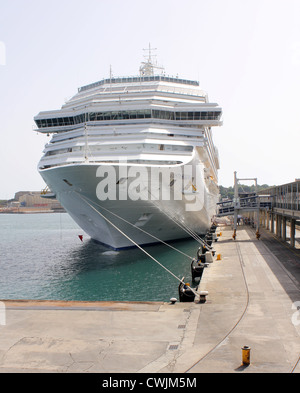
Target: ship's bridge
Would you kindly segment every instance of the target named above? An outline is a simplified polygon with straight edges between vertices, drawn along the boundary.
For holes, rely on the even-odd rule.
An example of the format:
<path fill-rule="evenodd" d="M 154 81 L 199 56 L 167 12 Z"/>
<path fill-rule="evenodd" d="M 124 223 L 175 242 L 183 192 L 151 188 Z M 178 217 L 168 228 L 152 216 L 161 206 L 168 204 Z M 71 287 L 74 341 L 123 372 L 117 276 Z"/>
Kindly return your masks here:
<path fill-rule="evenodd" d="M 140 75 L 142 76 L 128 77 L 110 78 L 104 79 L 99 81 L 79 88 L 77 92 L 82 92 L 88 90 L 93 89 L 100 86 L 109 85 L 133 83 L 137 83 L 152 82 L 156 81 L 157 82 L 161 81 L 166 82 L 180 84 L 195 86 L 199 87 L 199 82 L 197 81 L 190 80 L 178 78 L 162 75 L 152 75 L 148 76 Z"/>

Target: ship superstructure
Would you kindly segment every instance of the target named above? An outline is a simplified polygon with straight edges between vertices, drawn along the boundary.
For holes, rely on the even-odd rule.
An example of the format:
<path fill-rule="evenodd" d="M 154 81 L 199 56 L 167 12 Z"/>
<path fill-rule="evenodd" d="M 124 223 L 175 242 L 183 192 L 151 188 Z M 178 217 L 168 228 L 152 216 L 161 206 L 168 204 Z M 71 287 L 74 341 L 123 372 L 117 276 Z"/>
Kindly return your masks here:
<path fill-rule="evenodd" d="M 104 215 L 139 244 L 153 243 L 153 238 L 147 232 L 165 241 L 187 237 L 187 228 L 196 233 L 204 233 L 210 227 L 218 196 L 217 173 L 219 166 L 218 152 L 213 142 L 211 127 L 221 125 L 222 110 L 216 103 L 209 103 L 206 93 L 200 89 L 198 82 L 155 73 L 155 67 L 150 56 L 140 69 L 140 75 L 132 77 L 110 77 L 78 89 L 77 94 L 56 111 L 41 112 L 34 118 L 39 132 L 52 135 L 51 141 L 45 146 L 44 154 L 39 163 L 38 170 L 48 186 L 75 221 L 94 239 L 116 249 L 133 246 L 131 242 L 103 219 Z M 170 197 L 164 197 L 164 190 L 169 191 Z M 165 170 L 169 173 L 169 177 L 162 175 Z"/>

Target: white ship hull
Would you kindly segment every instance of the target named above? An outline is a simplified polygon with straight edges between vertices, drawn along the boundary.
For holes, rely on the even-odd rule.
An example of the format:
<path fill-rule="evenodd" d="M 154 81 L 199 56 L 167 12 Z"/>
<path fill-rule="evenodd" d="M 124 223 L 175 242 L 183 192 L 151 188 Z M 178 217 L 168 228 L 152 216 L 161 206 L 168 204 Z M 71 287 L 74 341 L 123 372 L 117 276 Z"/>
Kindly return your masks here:
<path fill-rule="evenodd" d="M 151 200 L 151 187 L 149 183 L 142 192 L 146 200 L 112 200 L 100 201 L 96 194 L 97 186 L 101 180 L 97 176 L 98 165 L 84 164 L 75 166 L 68 166 L 43 170 L 41 174 L 47 184 L 51 184 L 51 189 L 56 193 L 56 197 L 74 220 L 91 238 L 116 250 L 132 247 L 136 244 L 143 245 L 157 243 L 158 240 L 169 241 L 190 237 L 192 233 L 205 234 L 211 225 L 211 219 L 214 214 L 218 195 L 217 188 L 214 194 L 208 190 L 203 180 L 199 179 L 197 185 L 200 192 L 188 192 L 182 195 L 182 200 L 175 200 L 171 192 L 169 200 Z M 152 186 L 157 189 L 169 188 L 169 184 L 164 184 L 160 183 Z M 114 167 L 118 173 L 118 167 Z"/>

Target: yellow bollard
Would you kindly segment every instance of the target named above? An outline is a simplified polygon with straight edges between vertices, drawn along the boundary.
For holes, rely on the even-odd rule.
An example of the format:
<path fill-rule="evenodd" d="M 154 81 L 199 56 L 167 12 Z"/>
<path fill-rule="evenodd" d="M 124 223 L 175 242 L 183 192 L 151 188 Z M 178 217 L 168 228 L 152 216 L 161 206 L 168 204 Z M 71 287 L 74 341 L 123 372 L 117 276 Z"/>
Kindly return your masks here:
<path fill-rule="evenodd" d="M 217 261 L 220 261 L 221 259 L 221 254 L 217 254 Z"/>
<path fill-rule="evenodd" d="M 246 366 L 250 365 L 250 352 L 251 348 L 248 346 L 244 346 L 242 349 L 242 364 Z"/>

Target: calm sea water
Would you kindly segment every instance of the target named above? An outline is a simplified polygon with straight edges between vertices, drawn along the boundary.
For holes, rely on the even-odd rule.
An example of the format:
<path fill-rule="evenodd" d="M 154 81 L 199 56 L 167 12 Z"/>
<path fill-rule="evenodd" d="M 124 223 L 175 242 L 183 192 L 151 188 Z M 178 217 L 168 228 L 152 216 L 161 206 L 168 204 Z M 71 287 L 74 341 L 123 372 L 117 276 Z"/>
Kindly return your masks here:
<path fill-rule="evenodd" d="M 174 296 L 178 298 L 178 281 L 147 256 L 139 249 L 132 249 L 115 252 L 91 240 L 65 212 L 55 214 L 24 214 L 0 215 L 0 299 L 78 300 L 89 301 L 101 301 L 105 300 L 124 301 L 167 301 Z M 187 282 L 191 282 L 190 260 L 165 245 L 161 244 L 144 248 L 178 277 L 185 277 Z M 193 240 L 183 240 L 172 245 L 189 255 L 195 256 L 199 244 Z M 83 243 L 79 240 L 78 235 L 84 235 Z"/>

